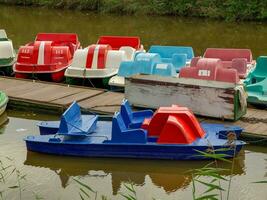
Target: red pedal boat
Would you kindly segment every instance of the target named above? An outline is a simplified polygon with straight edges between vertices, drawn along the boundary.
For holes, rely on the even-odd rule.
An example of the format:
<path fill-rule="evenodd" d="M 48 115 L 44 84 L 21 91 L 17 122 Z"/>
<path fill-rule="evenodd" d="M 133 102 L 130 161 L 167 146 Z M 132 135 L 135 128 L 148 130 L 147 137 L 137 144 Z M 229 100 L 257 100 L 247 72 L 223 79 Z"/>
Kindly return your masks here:
<path fill-rule="evenodd" d="M 80 43 L 76 34 L 70 33 L 39 33 L 36 37 L 35 41 L 27 44 L 19 48 L 17 63 L 13 67 L 15 74 L 16 78 L 36 78 L 42 80 L 51 80 L 55 82 L 61 82 L 64 78 L 64 73 L 66 68 L 71 64 L 73 57 L 75 51 L 80 47 Z"/>

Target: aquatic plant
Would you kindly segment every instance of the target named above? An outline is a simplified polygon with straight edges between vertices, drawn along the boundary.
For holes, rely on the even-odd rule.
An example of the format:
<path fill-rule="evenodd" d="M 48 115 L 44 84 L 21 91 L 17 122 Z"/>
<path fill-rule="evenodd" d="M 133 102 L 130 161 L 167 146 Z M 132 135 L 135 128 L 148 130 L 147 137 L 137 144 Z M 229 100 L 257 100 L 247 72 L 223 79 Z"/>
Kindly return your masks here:
<path fill-rule="evenodd" d="M 2 200 L 11 198 L 9 195 L 12 194 L 12 197 L 17 193 L 17 198 L 15 199 L 22 199 L 22 193 L 25 192 L 32 192 L 35 199 L 37 200 L 41 200 L 42 198 L 40 195 L 35 192 L 29 191 L 25 185 L 27 174 L 25 173 L 16 166 L 14 159 L 11 158 L 7 156 L 0 156 L 0 199 Z M 12 191 L 12 193 L 8 192 Z"/>
<path fill-rule="evenodd" d="M 233 150 L 235 155 L 235 149 L 234 142 L 229 148 L 223 149 L 216 149 L 216 150 L 212 148 L 207 152 L 195 150 L 200 154 L 197 156 L 203 156 L 203 157 L 212 159 L 214 160 L 203 167 L 199 169 L 197 169 L 191 170 L 192 176 L 192 184 L 193 186 L 192 191 L 193 199 L 196 200 L 203 200 L 207 199 L 212 200 L 219 200 L 217 199 L 223 200 L 223 192 L 226 192 L 226 198 L 224 199 L 228 200 L 230 197 L 231 184 L 235 158 L 233 158 L 232 162 L 231 160 L 225 159 L 226 155 L 227 154 L 222 154 L 218 152 L 225 150 Z M 231 165 L 231 169 L 227 169 L 221 168 L 218 167 L 218 161 L 230 163 Z M 227 179 L 221 175 L 219 174 L 224 171 L 228 171 L 231 170 L 231 174 L 229 179 Z M 206 188 L 205 191 L 197 195 L 198 184 L 200 184 L 202 185 Z M 227 189 L 223 188 L 221 183 L 222 181 L 227 182 L 228 182 L 228 186 Z M 207 180 L 202 180 L 201 177 L 206 177 L 209 179 Z M 211 167 L 214 166 L 216 167 Z"/>

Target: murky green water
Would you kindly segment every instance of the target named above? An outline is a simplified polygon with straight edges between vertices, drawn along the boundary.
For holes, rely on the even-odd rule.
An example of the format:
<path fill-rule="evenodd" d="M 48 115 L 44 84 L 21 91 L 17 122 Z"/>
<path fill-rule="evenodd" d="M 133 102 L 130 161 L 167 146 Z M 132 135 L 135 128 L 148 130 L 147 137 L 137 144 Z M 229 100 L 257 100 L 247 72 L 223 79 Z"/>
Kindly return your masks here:
<path fill-rule="evenodd" d="M 10 161 L 3 156 L 8 156 L 14 159 L 13 163 L 27 178 L 21 183 L 26 190 L 22 192 L 22 199 L 34 199 L 33 191 L 46 199 L 79 199 L 79 187 L 72 178 L 79 178 L 90 186 L 100 194 L 106 195 L 111 199 L 123 199 L 120 193 L 128 193 L 123 185 L 132 182 L 137 192 L 138 199 L 192 199 L 192 178 L 188 170 L 203 167 L 207 162 L 156 161 L 147 160 L 103 159 L 60 157 L 27 152 L 23 138 L 31 134 L 39 134 L 36 125 L 36 120 L 57 119 L 57 116 L 48 116 L 27 112 L 26 113 L 9 111 L 8 116 L 9 121 L 6 125 L 0 126 L 0 155 L 5 165 L 9 165 Z M 186 45 L 193 46 L 197 55 L 202 55 L 206 47 L 222 47 L 251 48 L 255 56 L 267 54 L 267 45 L 266 41 L 267 29 L 267 24 L 261 23 L 230 23 L 207 20 L 177 18 L 173 17 L 133 16 L 98 15 L 90 13 L 85 13 L 34 8 L 0 6 L 0 27 L 6 29 L 10 38 L 13 40 L 15 48 L 32 40 L 38 32 L 77 32 L 84 47 L 97 41 L 98 36 L 107 34 L 114 35 L 138 35 L 147 49 L 151 44 L 174 45 Z M 230 199 L 252 200 L 251 199 L 263 200 L 267 199 L 266 184 L 255 184 L 251 182 L 267 179 L 267 149 L 263 147 L 247 146 L 241 154 L 234 161 L 234 166 L 232 170 L 230 164 L 220 163 L 220 167 L 230 169 L 221 174 L 228 179 L 232 176 Z M 16 188 L 6 193 L 9 199 L 19 199 L 19 193 Z M 16 185 L 16 176 L 11 176 L 7 181 L 11 185 Z M 227 189 L 229 182 L 222 182 L 223 188 Z M 0 124 L 6 120 L 6 116 L 0 118 Z M 203 187 L 198 186 L 198 190 L 203 191 Z M 227 192 L 222 192 L 225 199 Z M 0 192 L 4 186 L 0 184 Z"/>
<path fill-rule="evenodd" d="M 16 48 L 34 39 L 37 32 L 74 32 L 78 34 L 81 42 L 84 47 L 97 41 L 98 36 L 103 35 L 136 35 L 141 37 L 143 45 L 148 49 L 151 44 L 172 45 L 188 45 L 193 47 L 197 55 L 202 55 L 204 51 L 207 47 L 224 47 L 247 48 L 253 49 L 254 57 L 267 54 L 267 45 L 266 41 L 267 29 L 267 23 L 255 23 L 251 22 L 231 23 L 200 19 L 190 19 L 171 17 L 139 16 L 130 16 L 100 15 L 67 10 L 65 11 L 46 9 L 17 7 L 9 7 L 0 5 L 0 27 L 6 29 L 10 37 L 14 42 Z"/>
<path fill-rule="evenodd" d="M 7 156 L 15 160 L 13 164 L 20 170 L 22 174 L 26 174 L 26 180 L 21 182 L 26 191 L 22 191 L 22 199 L 34 199 L 33 192 L 37 193 L 45 199 L 79 199 L 79 187 L 73 179 L 80 179 L 98 192 L 99 199 L 101 194 L 106 196 L 110 199 L 123 199 L 119 193 L 128 193 L 124 185 L 132 182 L 136 190 L 138 199 L 150 199 L 154 198 L 159 199 L 192 199 L 192 177 L 188 170 L 193 169 L 197 169 L 205 166 L 209 162 L 144 160 L 122 159 L 99 159 L 67 157 L 63 157 L 27 152 L 23 138 L 28 135 L 32 135 L 39 134 L 36 125 L 37 120 L 56 119 L 59 117 L 43 115 L 27 112 L 19 112 L 9 111 L 8 116 L 9 122 L 0 129 L 0 157 L 7 166 L 11 162 L 3 157 Z M 262 180 L 266 180 L 267 174 L 267 151 L 266 147 L 247 146 L 234 161 L 233 168 L 227 163 L 219 163 L 219 166 L 228 170 L 221 173 L 225 178 L 230 179 L 232 176 L 230 195 L 230 199 L 255 200 L 263 200 L 267 199 L 267 195 L 266 184 L 256 184 L 252 182 Z M 19 199 L 19 193 L 17 189 L 12 189 L 14 190 L 4 194 L 8 195 L 8 199 Z M 16 181 L 16 176 L 11 176 L 7 181 L 10 185 L 14 185 Z M 229 181 L 222 181 L 222 188 L 227 189 Z M 5 121 L 6 117 L 0 117 L 0 123 Z M 198 186 L 196 190 L 201 191 L 205 188 Z M 226 192 L 222 192 L 225 199 L 226 197 Z M 201 179 L 207 180 L 206 176 Z"/>

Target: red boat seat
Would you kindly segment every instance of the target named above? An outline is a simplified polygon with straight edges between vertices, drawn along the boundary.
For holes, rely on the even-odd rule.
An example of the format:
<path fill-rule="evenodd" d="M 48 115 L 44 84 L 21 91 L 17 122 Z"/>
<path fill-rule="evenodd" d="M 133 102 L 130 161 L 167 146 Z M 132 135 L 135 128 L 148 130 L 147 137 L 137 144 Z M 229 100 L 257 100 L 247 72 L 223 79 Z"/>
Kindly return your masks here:
<path fill-rule="evenodd" d="M 111 46 L 113 50 L 118 50 L 123 46 L 129 46 L 137 50 L 139 50 L 141 48 L 141 44 L 140 39 L 139 37 L 135 37 L 121 36 L 102 36 L 98 38 L 97 44 L 107 44 Z"/>
<path fill-rule="evenodd" d="M 68 47 L 52 47 L 51 56 L 51 61 L 50 63 L 59 63 L 59 65 L 64 65 L 68 64 L 71 59 L 72 59 L 72 55 Z M 49 62 L 47 63 L 48 65 L 49 63 Z"/>
<path fill-rule="evenodd" d="M 35 41 L 53 41 L 53 46 L 68 46 L 70 49 L 71 54 L 73 55 L 75 50 L 79 48 L 80 46 L 80 41 L 79 43 L 77 34 L 71 33 L 38 33 L 36 37 Z"/>
<path fill-rule="evenodd" d="M 202 128 L 194 115 L 188 108 L 182 107 L 173 106 L 171 107 L 162 107 L 158 109 L 150 120 L 146 119 L 142 127 L 147 127 L 148 132 L 148 136 L 154 136 L 158 137 L 157 143 L 165 143 L 188 144 L 194 142 L 198 138 L 202 138 L 205 134 Z"/>
<path fill-rule="evenodd" d="M 88 51 L 86 63 L 86 68 L 90 68 L 103 69 L 105 68 L 107 58 L 107 54 L 108 50 L 111 50 L 111 47 L 108 45 L 91 45 L 88 47 Z M 95 62 L 94 60 L 94 56 L 98 58 L 97 59 Z"/>
<path fill-rule="evenodd" d="M 247 62 L 251 63 L 253 59 L 251 50 L 249 49 L 233 49 L 227 48 L 229 49 L 219 48 L 207 48 L 205 52 L 203 57 L 206 58 L 218 58 L 222 60 L 223 61 L 231 61 L 236 58 L 242 58 L 247 59 Z"/>
<path fill-rule="evenodd" d="M 196 67 L 197 62 L 198 62 L 201 57 L 196 57 L 192 58 L 192 59 L 190 63 L 190 67 Z"/>
<path fill-rule="evenodd" d="M 233 59 L 232 62 L 232 68 L 237 70 L 238 73 L 240 78 L 245 78 L 247 71 L 247 59 L 243 58 L 235 58 L 237 59 Z"/>
<path fill-rule="evenodd" d="M 221 60 L 220 59 L 206 58 L 200 58 L 197 62 L 195 66 L 196 67 L 185 67 L 180 70 L 179 77 L 184 78 L 189 78 L 207 80 L 221 81 L 225 82 L 238 83 L 239 79 L 238 74 L 236 69 L 230 69 L 224 68 Z"/>

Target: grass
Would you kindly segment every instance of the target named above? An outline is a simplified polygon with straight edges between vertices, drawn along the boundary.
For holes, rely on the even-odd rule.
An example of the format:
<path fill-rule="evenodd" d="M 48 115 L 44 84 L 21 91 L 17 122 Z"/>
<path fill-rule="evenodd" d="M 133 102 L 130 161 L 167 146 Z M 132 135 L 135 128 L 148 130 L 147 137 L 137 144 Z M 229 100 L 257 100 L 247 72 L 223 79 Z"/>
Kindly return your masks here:
<path fill-rule="evenodd" d="M 267 0 L 246 0 L 246 2 L 238 0 L 171 0 L 173 1 L 165 0 L 91 0 L 0 0 L 0 3 L 27 6 L 42 6 L 54 8 L 71 9 L 86 10 L 105 13 L 132 14 L 164 15 L 186 16 L 193 17 L 200 17 L 215 18 L 235 21 L 248 20 L 267 20 Z"/>

